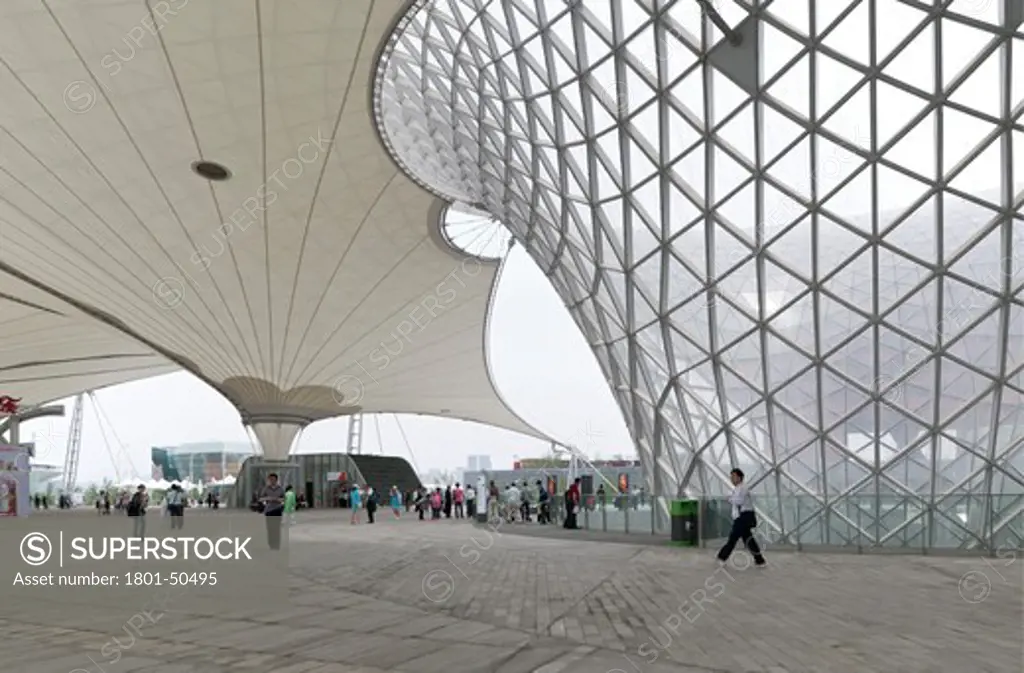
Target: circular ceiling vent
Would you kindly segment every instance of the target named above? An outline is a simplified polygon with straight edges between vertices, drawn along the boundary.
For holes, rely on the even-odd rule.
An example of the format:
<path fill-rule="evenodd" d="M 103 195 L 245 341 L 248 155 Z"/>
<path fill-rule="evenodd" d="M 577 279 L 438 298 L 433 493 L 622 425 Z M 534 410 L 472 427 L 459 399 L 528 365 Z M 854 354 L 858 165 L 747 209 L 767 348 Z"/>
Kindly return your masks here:
<path fill-rule="evenodd" d="M 192 164 L 192 170 L 198 175 L 212 181 L 225 181 L 231 177 L 230 171 L 222 165 L 215 162 L 207 161 L 197 161 Z"/>

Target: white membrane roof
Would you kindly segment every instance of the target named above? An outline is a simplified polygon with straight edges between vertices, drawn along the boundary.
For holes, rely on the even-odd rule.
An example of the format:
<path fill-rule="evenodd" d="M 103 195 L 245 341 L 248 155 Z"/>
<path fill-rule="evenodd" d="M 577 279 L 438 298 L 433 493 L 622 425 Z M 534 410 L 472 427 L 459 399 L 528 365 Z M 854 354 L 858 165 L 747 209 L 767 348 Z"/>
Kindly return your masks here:
<path fill-rule="evenodd" d="M 378 46 L 396 19 L 400 3 L 357 0 L 6 0 L 0 4 L 0 272 L 3 308 L 0 393 L 40 402 L 81 390 L 184 367 L 224 393 L 248 419 L 284 416 L 309 420 L 362 410 L 435 414 L 481 422 L 541 436 L 506 407 L 489 377 L 485 348 L 486 316 L 499 265 L 455 253 L 437 230 L 444 205 L 404 176 L 380 145 L 368 111 L 371 76 Z M 231 171 L 229 180 L 202 179 L 191 168 L 197 160 L 216 162 Z"/>

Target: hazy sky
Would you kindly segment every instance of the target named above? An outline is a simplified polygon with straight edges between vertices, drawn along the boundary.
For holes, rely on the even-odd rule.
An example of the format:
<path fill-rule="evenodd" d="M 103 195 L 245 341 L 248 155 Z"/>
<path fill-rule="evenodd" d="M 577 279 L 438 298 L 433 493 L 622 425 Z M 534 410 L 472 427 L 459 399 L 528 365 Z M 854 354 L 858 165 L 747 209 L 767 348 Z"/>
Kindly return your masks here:
<path fill-rule="evenodd" d="M 632 445 L 620 413 L 586 343 L 544 275 L 521 249 L 514 249 L 507 262 L 493 312 L 490 336 L 492 367 L 497 384 L 512 408 L 535 426 L 565 442 L 577 444 L 591 455 L 633 454 Z M 197 441 L 222 440 L 248 441 L 236 411 L 224 398 L 188 373 L 178 373 L 105 389 L 97 393 L 100 404 L 140 475 L 129 475 L 130 468 L 119 465 L 121 477 L 150 475 L 149 447 Z M 547 444 L 515 433 L 468 422 L 423 416 L 399 416 L 420 469 L 464 467 L 469 454 L 490 454 L 496 467 L 509 465 L 515 456 L 544 455 Z M 86 482 L 116 476 L 96 414 L 86 401 L 79 482 Z M 67 417 L 29 422 L 22 426 L 22 440 L 37 442 L 37 462 L 63 464 L 73 399 L 68 399 Z M 348 421 L 343 418 L 319 422 L 307 428 L 298 443 L 299 453 L 345 451 Z M 409 457 L 393 414 L 379 416 L 379 439 L 373 415 L 365 415 L 363 451 L 377 454 L 381 444 L 386 454 Z M 115 440 L 109 428 L 104 428 L 116 456 Z"/>

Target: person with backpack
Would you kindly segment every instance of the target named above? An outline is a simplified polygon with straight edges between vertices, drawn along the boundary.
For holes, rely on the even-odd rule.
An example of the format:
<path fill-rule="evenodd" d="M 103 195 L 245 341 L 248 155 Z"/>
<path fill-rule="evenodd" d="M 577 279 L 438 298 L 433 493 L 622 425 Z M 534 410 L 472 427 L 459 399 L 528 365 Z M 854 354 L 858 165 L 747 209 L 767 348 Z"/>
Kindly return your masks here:
<path fill-rule="evenodd" d="M 146 526 L 145 521 L 146 510 L 149 500 L 145 485 L 140 484 L 129 502 L 127 510 L 127 515 L 133 519 L 133 537 L 140 538 L 144 538 Z"/>
<path fill-rule="evenodd" d="M 757 521 L 753 501 L 748 489 L 743 483 L 745 474 L 738 468 L 734 468 L 730 473 L 730 479 L 734 487 L 733 491 L 729 498 L 732 509 L 733 522 L 729 537 L 717 555 L 719 562 L 723 564 L 727 562 L 737 542 L 742 539 L 754 559 L 756 565 L 762 567 L 766 565 L 766 561 L 752 532 L 757 525 Z"/>

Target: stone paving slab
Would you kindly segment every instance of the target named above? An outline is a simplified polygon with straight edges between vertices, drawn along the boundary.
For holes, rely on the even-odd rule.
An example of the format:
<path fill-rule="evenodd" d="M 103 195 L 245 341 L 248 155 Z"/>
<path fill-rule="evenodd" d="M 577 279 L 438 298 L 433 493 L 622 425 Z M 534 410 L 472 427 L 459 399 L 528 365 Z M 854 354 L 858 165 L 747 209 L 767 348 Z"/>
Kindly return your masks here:
<path fill-rule="evenodd" d="M 335 512 L 310 512 L 291 532 L 289 602 L 260 609 L 198 601 L 185 611 L 167 611 L 156 626 L 139 633 L 115 664 L 102 659 L 100 649 L 114 637 L 128 643 L 123 625 L 139 606 L 96 610 L 50 602 L 28 609 L 10 605 L 0 612 L 0 627 L 6 639 L 4 670 L 32 673 L 365 673 L 453 673 L 861 673 L 877 671 L 904 673 L 1006 673 L 1024 669 L 1024 559 L 836 554 L 769 553 L 769 568 L 753 569 L 742 551 L 722 569 L 707 550 L 681 550 L 646 544 L 607 544 L 550 531 L 539 537 L 479 528 L 464 522 L 381 521 L 373 525 L 351 526 Z"/>

